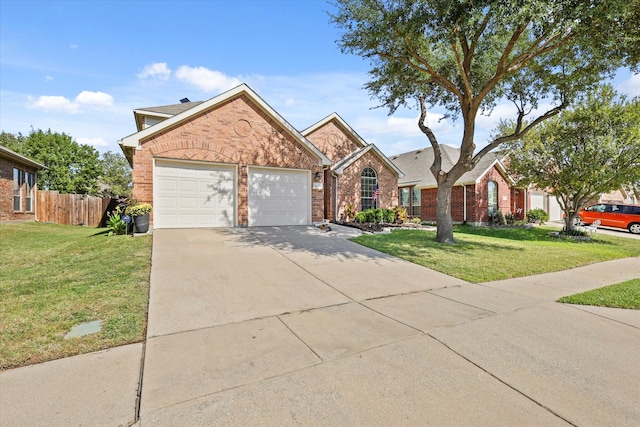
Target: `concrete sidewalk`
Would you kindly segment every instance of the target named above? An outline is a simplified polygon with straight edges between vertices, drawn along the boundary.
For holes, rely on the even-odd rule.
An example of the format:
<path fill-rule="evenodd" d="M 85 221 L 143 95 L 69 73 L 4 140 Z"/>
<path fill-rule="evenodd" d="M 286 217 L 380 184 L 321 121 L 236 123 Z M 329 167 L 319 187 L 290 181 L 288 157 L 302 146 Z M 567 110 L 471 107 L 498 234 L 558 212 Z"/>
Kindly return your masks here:
<path fill-rule="evenodd" d="M 327 233 L 311 227 L 274 227 L 266 228 L 215 230 L 161 230 L 155 231 L 147 345 L 137 344 L 0 373 L 0 425 L 129 425 L 135 421 L 139 401 L 139 426 L 286 425 L 634 425 L 640 420 L 640 311 L 564 305 L 553 302 L 560 296 L 640 277 L 640 258 L 631 258 L 582 267 L 569 271 L 481 284 L 471 284 L 354 244 L 344 239 L 359 231 L 337 226 Z M 140 360 L 144 352 L 143 375 Z"/>

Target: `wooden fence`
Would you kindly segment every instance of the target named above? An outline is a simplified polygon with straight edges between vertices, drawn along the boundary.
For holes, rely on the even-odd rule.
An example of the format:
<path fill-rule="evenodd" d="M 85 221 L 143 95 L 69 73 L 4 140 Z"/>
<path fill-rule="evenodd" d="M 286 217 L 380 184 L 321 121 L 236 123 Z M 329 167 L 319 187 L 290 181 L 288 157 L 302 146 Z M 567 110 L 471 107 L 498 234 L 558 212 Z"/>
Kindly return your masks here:
<path fill-rule="evenodd" d="M 49 191 L 39 190 L 37 193 L 36 220 L 40 222 L 47 222 L 66 225 L 80 225 L 92 227 L 97 227 L 104 224 L 106 213 L 112 200 L 108 198 L 101 198 L 75 194 L 61 194 L 57 191 Z"/>

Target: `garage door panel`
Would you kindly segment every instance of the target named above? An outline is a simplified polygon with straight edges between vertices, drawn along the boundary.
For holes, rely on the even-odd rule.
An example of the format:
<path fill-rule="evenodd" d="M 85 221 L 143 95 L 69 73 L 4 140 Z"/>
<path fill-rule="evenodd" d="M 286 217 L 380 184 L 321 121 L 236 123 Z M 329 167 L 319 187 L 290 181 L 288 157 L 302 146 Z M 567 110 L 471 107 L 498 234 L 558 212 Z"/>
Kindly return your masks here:
<path fill-rule="evenodd" d="M 288 225 L 310 225 L 310 178 L 309 171 L 259 168 L 250 168 L 248 180 L 249 226 Z"/>
<path fill-rule="evenodd" d="M 156 200 L 156 208 L 154 212 L 154 227 L 160 228 L 230 227 L 235 225 L 235 199 L 236 195 L 235 182 L 235 167 L 227 165 L 184 163 L 179 163 L 167 161 L 157 161 L 155 170 Z"/>

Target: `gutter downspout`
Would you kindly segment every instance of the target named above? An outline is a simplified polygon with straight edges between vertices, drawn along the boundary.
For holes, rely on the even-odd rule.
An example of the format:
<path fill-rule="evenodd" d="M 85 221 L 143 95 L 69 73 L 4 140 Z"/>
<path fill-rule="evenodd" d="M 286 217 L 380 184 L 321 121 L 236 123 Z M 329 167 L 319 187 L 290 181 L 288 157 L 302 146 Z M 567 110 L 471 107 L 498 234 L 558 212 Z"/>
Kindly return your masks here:
<path fill-rule="evenodd" d="M 466 224 L 467 222 L 467 202 L 466 189 L 466 185 L 463 185 L 463 224 Z"/>
<path fill-rule="evenodd" d="M 333 201 L 333 207 L 334 211 L 333 215 L 334 221 L 338 222 L 339 221 L 338 212 L 339 211 L 338 206 L 338 194 L 339 196 L 338 188 L 338 184 L 339 182 L 337 174 L 331 171 L 331 175 L 334 180 L 335 184 L 335 197 L 332 197 Z"/>

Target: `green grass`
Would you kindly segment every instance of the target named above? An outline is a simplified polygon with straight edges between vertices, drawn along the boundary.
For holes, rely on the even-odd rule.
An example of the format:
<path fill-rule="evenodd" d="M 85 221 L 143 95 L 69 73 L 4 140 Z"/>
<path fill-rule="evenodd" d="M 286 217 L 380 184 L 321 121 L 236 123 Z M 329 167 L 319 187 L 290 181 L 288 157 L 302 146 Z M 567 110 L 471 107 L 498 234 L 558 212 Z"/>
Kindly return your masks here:
<path fill-rule="evenodd" d="M 377 250 L 473 283 L 477 283 L 525 276 L 563 270 L 602 261 L 633 256 L 640 256 L 640 240 L 600 235 L 588 242 L 553 238 L 546 235 L 554 229 L 544 227 L 520 228 L 500 228 L 461 226 L 455 226 L 454 233 L 456 244 L 451 245 L 441 244 L 434 242 L 435 231 L 421 230 L 395 230 L 389 234 L 362 235 L 351 240 L 360 244 Z"/>
<path fill-rule="evenodd" d="M 151 237 L 107 236 L 104 229 L 36 223 L 0 224 L 0 369 L 6 369 L 141 341 L 145 338 L 151 256 Z M 80 338 L 64 339 L 64 335 L 76 324 L 101 319 L 104 325 L 100 332 Z"/>
<path fill-rule="evenodd" d="M 625 282 L 608 286 L 590 291 L 577 294 L 559 299 L 558 302 L 565 303 L 583 305 L 588 305 L 619 308 L 640 310 L 640 278 Z"/>

